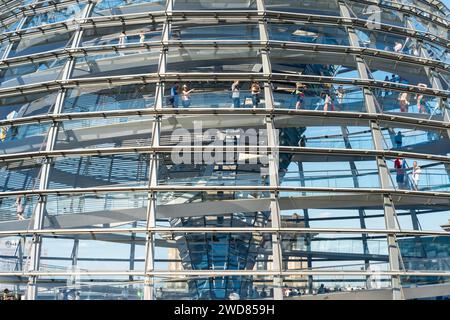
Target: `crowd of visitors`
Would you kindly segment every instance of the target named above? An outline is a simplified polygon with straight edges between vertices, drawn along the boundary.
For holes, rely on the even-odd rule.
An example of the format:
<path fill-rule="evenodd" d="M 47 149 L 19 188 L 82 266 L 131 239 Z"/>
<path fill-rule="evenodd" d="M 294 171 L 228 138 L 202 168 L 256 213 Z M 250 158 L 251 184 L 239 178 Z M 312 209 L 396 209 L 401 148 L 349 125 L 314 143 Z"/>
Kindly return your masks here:
<path fill-rule="evenodd" d="M 357 101 L 351 98 L 347 98 L 347 90 L 353 89 L 345 89 L 343 85 L 338 85 L 337 89 L 332 84 L 324 84 L 320 92 L 315 88 L 308 89 L 308 86 L 300 82 L 297 82 L 294 89 L 284 89 L 274 88 L 278 91 L 288 91 L 293 97 L 293 107 L 297 110 L 308 108 L 312 108 L 315 110 L 332 111 L 345 110 L 352 101 Z M 250 107 L 254 109 L 260 107 L 262 98 L 262 89 L 260 84 L 256 81 L 251 83 L 244 92 L 241 81 L 235 79 L 230 86 L 231 107 L 235 108 Z M 192 105 L 191 93 L 196 92 L 207 94 L 210 90 L 200 90 L 192 89 L 186 84 L 173 83 L 170 87 L 170 95 L 167 99 L 167 106 L 174 108 L 179 108 L 181 99 L 181 106 L 186 109 Z M 394 91 L 388 90 L 381 91 L 376 89 L 374 94 L 378 97 L 383 109 L 391 109 L 394 107 L 393 102 L 393 97 Z M 397 96 L 399 112 L 409 112 L 409 108 L 411 104 L 410 97 L 410 93 L 402 91 Z M 424 94 L 419 92 L 414 97 L 419 113 L 427 113 L 427 109 Z M 393 74 L 390 80 L 386 75 L 385 81 L 392 82 L 402 81 Z M 423 89 L 427 88 L 427 84 L 419 83 L 418 85 L 419 89 Z M 215 98 L 211 98 L 213 104 Z M 358 101 L 364 102 L 360 98 Z M 361 108 L 365 108 L 362 104 Z"/>

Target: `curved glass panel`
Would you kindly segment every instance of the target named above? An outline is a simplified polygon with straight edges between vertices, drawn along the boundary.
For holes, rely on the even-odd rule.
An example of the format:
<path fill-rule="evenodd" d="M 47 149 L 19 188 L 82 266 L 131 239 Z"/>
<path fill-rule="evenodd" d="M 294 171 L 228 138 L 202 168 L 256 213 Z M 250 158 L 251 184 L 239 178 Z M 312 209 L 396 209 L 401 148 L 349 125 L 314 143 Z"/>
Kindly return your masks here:
<path fill-rule="evenodd" d="M 40 115 L 44 115 L 50 113 L 53 109 L 56 100 L 57 92 L 53 91 L 51 92 L 41 93 L 26 95 L 9 97 L 5 97 L 0 99 L 0 119 L 7 119 L 11 120 L 16 118 L 36 116 Z"/>
<path fill-rule="evenodd" d="M 8 55 L 8 58 L 11 58 L 28 55 L 50 51 L 62 49 L 69 45 L 73 38 L 73 33 L 67 32 L 62 33 L 51 33 L 41 37 L 25 37 L 18 41 L 14 42 L 14 43 Z"/>
<path fill-rule="evenodd" d="M 76 19 L 81 17 L 83 13 L 83 9 L 84 9 L 87 3 L 81 3 L 79 4 L 73 4 L 59 10 L 45 12 L 34 15 L 27 18 L 21 29 L 31 28 L 45 25 L 65 21 L 71 19 Z"/>
<path fill-rule="evenodd" d="M 215 20 L 203 19 L 205 20 L 173 21 L 171 25 L 171 30 L 169 34 L 169 40 L 185 41 L 208 40 L 259 40 L 259 34 L 258 25 L 255 23 L 250 23 L 231 19 L 218 22 Z"/>
<path fill-rule="evenodd" d="M 150 25 L 147 24 L 143 25 L 121 27 L 93 28 L 84 29 L 83 37 L 79 47 L 92 47 L 113 45 L 122 44 L 134 44 L 146 42 L 161 41 L 162 24 L 156 24 Z M 125 31 L 125 35 L 121 33 Z"/>
<path fill-rule="evenodd" d="M 261 57 L 258 50 L 249 48 L 224 48 L 220 50 L 211 49 L 207 48 L 203 49 L 178 49 L 172 48 L 168 51 L 167 64 L 167 72 L 177 73 L 188 72 L 211 72 L 236 73 L 260 73 L 262 70 L 262 64 Z"/>
<path fill-rule="evenodd" d="M 256 10 L 256 1 L 249 1 L 245 2 L 237 0 L 232 0 L 226 1 L 222 0 L 216 1 L 218 0 L 173 0 L 173 9 L 178 11 L 185 10 Z"/>
<path fill-rule="evenodd" d="M 148 170 L 148 156 L 129 154 L 131 155 L 101 156 L 78 157 L 68 158 L 59 158 L 54 160 L 49 177 L 49 187 L 57 189 L 60 188 L 87 188 L 99 186 L 144 186 L 147 184 Z"/>
<path fill-rule="evenodd" d="M 94 16 L 105 16 L 126 14 L 139 13 L 145 11 L 162 11 L 165 9 L 166 1 L 162 0 L 102 0 L 95 4 L 92 14 Z"/>
<path fill-rule="evenodd" d="M 154 105 L 155 95 L 155 84 L 134 84 L 132 85 L 109 87 L 96 86 L 89 88 L 81 88 L 81 87 L 70 89 L 66 94 L 62 110 L 63 113 L 74 113 L 87 112 L 106 111 L 149 108 Z"/>
<path fill-rule="evenodd" d="M 349 40 L 347 35 L 345 29 L 340 27 L 323 25 L 324 26 L 306 24 L 288 23 L 279 23 L 273 22 L 268 24 L 268 28 L 269 38 L 272 40 L 308 43 L 321 44 L 338 45 L 349 46 Z"/>
<path fill-rule="evenodd" d="M 60 78 L 62 74 L 64 66 L 67 60 L 65 57 L 61 59 L 55 59 L 12 67 L 3 69 L 0 70 L 0 87 L 3 88 L 22 85 L 26 85 L 56 80 Z"/>
<path fill-rule="evenodd" d="M 94 77 L 101 77 L 132 74 L 153 73 L 157 72 L 159 57 L 159 50 L 155 50 L 151 51 L 143 49 L 142 50 L 124 51 L 79 57 L 75 59 L 75 66 L 72 74 L 72 78 Z"/>
<path fill-rule="evenodd" d="M 310 0 L 306 1 L 279 0 L 278 0 L 265 0 L 266 9 L 273 11 L 280 11 L 300 13 L 309 14 L 320 15 L 324 15 L 339 16 L 339 9 L 337 1 L 314 1 Z"/>

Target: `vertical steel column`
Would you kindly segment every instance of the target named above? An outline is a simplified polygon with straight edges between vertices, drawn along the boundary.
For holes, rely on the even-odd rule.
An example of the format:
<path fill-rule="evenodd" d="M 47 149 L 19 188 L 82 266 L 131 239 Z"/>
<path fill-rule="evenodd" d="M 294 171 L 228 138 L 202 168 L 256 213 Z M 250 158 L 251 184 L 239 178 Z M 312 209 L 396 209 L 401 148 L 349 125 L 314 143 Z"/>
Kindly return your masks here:
<path fill-rule="evenodd" d="M 387 235 L 390 271 L 395 272 L 401 271 L 399 261 L 400 257 L 400 253 L 395 233 Z M 395 215 L 396 217 L 395 206 L 389 193 L 383 195 L 383 203 L 386 229 L 391 229 L 389 230 L 397 229 Z M 388 189 L 391 187 L 390 176 L 388 165 L 383 157 L 376 157 L 381 188 Z M 383 141 L 381 129 L 377 121 L 371 121 L 370 126 L 375 150 L 383 150 Z M 402 299 L 400 279 L 399 275 L 393 275 L 391 278 L 391 282 L 393 293 L 393 300 Z M 371 91 L 367 88 L 365 88 L 365 101 L 368 114 L 369 113 L 376 113 L 375 100 Z"/>
<path fill-rule="evenodd" d="M 34 234 L 32 238 L 32 241 L 30 249 L 28 271 L 39 271 L 40 260 L 41 244 L 42 239 L 40 235 Z M 33 215 L 31 219 L 30 224 L 32 230 L 39 230 L 43 228 L 44 224 L 45 205 L 47 196 L 40 195 Z M 41 190 L 47 189 L 49 174 L 51 166 L 51 158 L 44 158 L 40 173 L 39 188 Z M 54 121 L 48 132 L 47 142 L 45 151 L 50 151 L 53 149 L 56 139 L 58 128 L 58 122 Z M 32 300 L 36 299 L 37 292 L 36 289 L 37 276 L 30 276 L 28 280 L 26 296 L 26 300 Z M 64 90 L 61 90 L 57 97 L 53 114 L 58 114 L 62 106 L 62 102 L 64 93 Z"/>
<path fill-rule="evenodd" d="M 399 261 L 400 257 L 400 253 L 395 233 L 387 235 L 390 271 L 395 272 L 401 271 Z M 395 215 L 396 217 L 395 206 L 389 193 L 383 195 L 383 203 L 386 229 L 391 229 L 389 230 L 397 229 Z M 388 189 L 391 187 L 390 174 L 388 166 L 384 158 L 382 157 L 376 157 L 381 188 Z M 381 129 L 377 121 L 371 121 L 370 126 L 375 150 L 383 150 L 383 139 Z M 391 282 L 393 293 L 393 300 L 402 299 L 400 279 L 399 275 L 393 275 L 391 278 Z M 376 113 L 375 103 L 375 99 L 369 89 L 365 87 L 365 101 L 368 114 L 369 113 Z"/>
<path fill-rule="evenodd" d="M 39 271 L 40 263 L 40 258 L 42 242 L 42 237 L 37 234 L 33 234 L 29 257 L 28 272 Z M 39 230 L 43 229 L 47 196 L 40 195 L 32 218 L 30 222 L 30 228 L 33 230 Z M 52 158 L 47 157 L 44 158 L 40 173 L 39 190 L 44 190 L 48 188 L 48 183 L 49 175 L 52 163 Z M 45 151 L 52 151 L 56 143 L 59 125 L 59 122 L 53 121 L 52 125 L 49 129 L 45 147 Z M 37 296 L 37 276 L 34 275 L 29 277 L 25 297 L 26 300 L 35 300 Z M 62 108 L 66 92 L 63 88 L 57 95 L 54 108 L 52 114 L 57 115 L 61 113 Z M 61 80 L 67 80 L 69 78 L 74 66 L 74 60 L 70 59 L 65 65 L 63 69 Z M 92 10 L 93 4 L 89 3 L 84 13 L 83 18 L 86 18 Z M 79 45 L 80 37 L 75 36 L 71 47 Z M 82 32 L 80 28 L 77 32 L 78 33 Z M 75 43 L 76 38 L 78 42 Z"/>
<path fill-rule="evenodd" d="M 15 270 L 19 271 L 23 271 L 23 267 L 24 255 L 25 245 L 26 237 L 24 236 L 20 238 L 16 252 L 17 252 L 18 258 L 16 263 Z M 16 291 L 19 292 L 20 290 L 21 285 L 22 284 L 18 283 L 16 285 Z"/>
<path fill-rule="evenodd" d="M 390 271 L 395 272 L 399 272 L 399 261 L 400 253 L 396 240 L 395 233 L 387 235 L 388 246 L 389 250 L 389 259 Z M 383 203 L 386 229 L 396 229 L 395 218 L 395 208 L 389 193 L 383 196 Z M 385 189 L 390 188 L 390 173 L 386 162 L 383 157 L 376 157 L 381 188 Z M 379 124 L 375 121 L 371 121 L 370 126 L 375 150 L 384 150 L 382 143 L 383 139 Z M 376 106 L 376 101 L 370 88 L 363 88 L 366 111 L 373 114 L 377 113 Z M 370 79 L 371 75 L 367 69 L 364 60 L 361 56 L 356 56 L 355 61 L 360 79 Z M 391 284 L 393 292 L 392 298 L 396 300 L 401 298 L 401 287 L 399 275 L 393 275 L 391 278 Z M 357 35 L 352 27 L 347 27 L 350 45 L 354 47 L 359 47 L 359 41 Z M 350 18 L 351 16 L 348 8 L 344 2 L 339 2 L 341 16 L 344 18 Z"/>
<path fill-rule="evenodd" d="M 79 243 L 79 239 L 77 238 L 74 239 L 74 243 L 73 245 L 71 257 L 72 261 L 72 266 L 73 268 L 77 266 L 78 258 Z"/>
<path fill-rule="evenodd" d="M 154 276 L 147 273 L 154 271 L 154 252 L 155 248 L 154 244 L 155 234 L 149 229 L 156 227 L 156 213 L 157 193 L 153 191 L 148 192 L 147 213 L 147 229 L 146 244 L 145 267 L 144 292 L 144 300 L 154 300 Z M 150 188 L 158 186 L 157 185 L 158 163 L 157 159 L 158 155 L 155 151 L 150 154 L 149 173 L 149 186 Z M 152 127 L 152 147 L 158 147 L 160 142 L 161 116 L 156 114 Z"/>
<path fill-rule="evenodd" d="M 144 291 L 144 300 L 155 300 L 154 279 L 153 275 L 147 274 L 154 270 L 155 234 L 149 229 L 156 227 L 156 215 L 157 193 L 153 191 L 148 192 L 147 213 L 147 230 L 146 241 L 145 268 Z M 159 60 L 158 71 L 159 76 L 165 75 L 166 69 L 166 61 L 170 26 L 169 21 L 169 17 L 172 13 L 172 0 L 167 0 L 166 7 L 166 20 L 163 26 L 161 44 L 161 51 Z M 149 188 L 157 187 L 158 171 L 158 153 L 154 151 L 150 153 L 149 166 Z M 155 115 L 152 127 L 151 146 L 156 147 L 160 146 L 161 115 Z M 163 82 L 159 81 L 156 88 L 154 109 L 161 110 L 163 106 L 164 86 Z"/>
<path fill-rule="evenodd" d="M 359 188 L 358 171 L 354 160 L 350 160 L 349 163 L 352 173 L 353 183 L 355 188 Z M 350 144 L 349 134 L 347 126 L 341 126 L 341 130 L 346 148 L 352 149 L 351 142 Z M 366 229 L 365 218 L 365 212 L 363 208 L 358 208 L 358 211 L 361 229 Z M 364 255 L 369 255 L 369 250 L 367 240 L 367 233 L 361 234 L 362 238 L 363 249 Z M 367 257 L 366 259 L 364 259 L 365 264 L 364 266 L 365 270 L 368 270 L 370 266 L 370 261 Z M 366 284 L 369 289 L 370 283 L 370 278 L 368 275 L 366 278 Z"/>
<path fill-rule="evenodd" d="M 283 300 L 283 294 L 282 289 L 283 279 L 281 275 L 282 269 L 282 259 L 281 236 L 279 233 L 271 234 L 272 246 L 272 269 L 280 274 L 274 277 L 273 281 L 274 289 L 274 299 L 279 300 Z M 259 24 L 260 40 L 265 47 L 261 51 L 261 56 L 264 76 L 270 78 L 271 72 L 271 65 L 269 55 L 267 23 L 265 16 L 265 6 L 263 0 L 256 0 L 259 17 L 260 16 Z M 279 159 L 278 154 L 278 150 L 273 150 L 268 154 L 269 176 L 270 187 L 279 187 L 278 171 L 278 163 Z M 280 209 L 278 197 L 278 192 L 271 192 L 270 197 L 270 208 L 272 227 L 277 229 L 281 228 Z M 278 135 L 274 125 L 274 120 L 272 115 L 267 115 L 266 120 L 267 142 L 269 146 L 278 147 L 279 143 Z M 272 87 L 270 83 L 266 81 L 264 84 L 264 95 L 266 110 L 272 112 L 274 105 Z"/>
<path fill-rule="evenodd" d="M 129 270 L 134 270 L 135 266 L 135 261 L 136 241 L 136 233 L 132 232 L 134 233 L 131 233 L 130 241 L 131 239 L 130 246 L 129 266 Z M 133 288 L 132 287 L 132 283 L 134 280 L 134 278 L 131 274 L 129 277 L 129 289 Z M 135 228 L 137 227 L 137 223 L 135 220 L 132 224 L 132 227 Z"/>
<path fill-rule="evenodd" d="M 283 279 L 281 275 L 282 271 L 282 260 L 283 262 L 281 243 L 281 234 L 277 232 L 277 233 L 271 235 L 272 245 L 272 257 L 273 261 L 272 265 L 273 271 L 279 272 L 279 276 L 274 276 L 273 282 L 274 286 L 274 300 L 283 300 L 283 294 L 282 289 Z M 278 166 L 279 158 L 278 151 L 273 150 L 268 154 L 269 168 L 269 175 L 270 187 L 279 187 Z M 270 208 L 272 228 L 281 229 L 280 209 L 278 195 L 278 191 L 270 193 Z M 269 146 L 273 146 L 275 147 L 279 146 L 279 141 L 276 128 L 275 128 L 272 116 L 266 116 L 267 141 Z"/>
<path fill-rule="evenodd" d="M 161 76 L 164 76 L 166 72 L 167 60 L 167 56 L 169 41 L 169 37 L 171 25 L 172 8 L 173 4 L 172 5 L 172 0 L 168 0 L 166 6 L 166 19 L 164 23 L 161 38 L 161 50 L 159 59 L 158 70 L 158 75 L 160 76 L 160 80 L 156 86 L 155 103 L 154 108 L 159 110 L 163 108 L 164 103 L 163 98 L 164 100 L 164 95 L 165 85 L 163 81 L 161 81 Z"/>
<path fill-rule="evenodd" d="M 21 237 L 19 241 L 18 248 L 18 261 L 17 265 L 16 270 L 22 271 L 23 269 L 23 263 L 26 239 L 26 237 Z"/>
<path fill-rule="evenodd" d="M 307 266 L 308 270 L 312 270 L 312 260 L 311 247 L 312 237 L 310 233 L 306 233 L 304 237 L 305 237 L 307 257 Z M 300 184 L 300 186 L 305 187 L 306 185 L 305 180 L 305 176 L 302 162 L 298 161 L 297 164 L 299 172 Z M 309 209 L 303 209 L 304 219 L 305 228 L 310 228 Z M 308 293 L 311 294 L 313 293 L 313 277 L 312 275 L 308 275 Z M 306 192 L 302 192 L 302 195 L 306 195 Z"/>
<path fill-rule="evenodd" d="M 265 47 L 261 51 L 261 56 L 263 75 L 270 79 L 272 71 L 271 66 L 269 55 L 269 48 L 267 26 L 267 22 L 265 16 L 265 8 L 264 4 L 262 0 L 256 0 L 257 4 L 258 14 L 260 18 L 258 22 L 259 31 L 260 35 L 260 44 Z M 265 103 L 265 109 L 269 111 L 273 110 L 274 104 L 273 94 L 272 89 L 270 82 L 264 82 L 263 86 Z"/>
<path fill-rule="evenodd" d="M 77 239 L 76 237 L 74 240 L 71 257 L 72 262 L 71 266 L 71 270 L 72 272 L 76 272 L 78 261 L 79 241 L 78 237 Z M 77 276 L 72 275 L 70 281 L 70 285 L 74 287 L 76 284 L 77 280 Z"/>

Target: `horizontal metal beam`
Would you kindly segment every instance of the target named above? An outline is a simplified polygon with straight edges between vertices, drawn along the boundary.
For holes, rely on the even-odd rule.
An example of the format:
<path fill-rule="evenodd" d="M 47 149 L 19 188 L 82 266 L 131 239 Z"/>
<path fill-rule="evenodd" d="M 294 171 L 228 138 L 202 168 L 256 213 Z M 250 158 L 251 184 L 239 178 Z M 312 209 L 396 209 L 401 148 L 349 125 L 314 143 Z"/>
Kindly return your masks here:
<path fill-rule="evenodd" d="M 343 188 L 321 187 L 302 187 L 272 186 L 245 186 L 241 185 L 231 186 L 212 186 L 200 185 L 196 186 L 176 185 L 160 185 L 151 187 L 104 187 L 82 188 L 50 189 L 40 190 L 38 189 L 0 192 L 0 198 L 22 195 L 48 195 L 52 194 L 59 195 L 84 194 L 96 194 L 118 192 L 161 192 L 182 191 L 187 192 L 210 191 L 234 191 L 285 192 L 320 192 L 360 194 L 376 194 L 385 195 L 387 194 L 420 196 L 433 198 L 440 197 L 450 200 L 450 192 L 440 192 L 394 189 L 372 188 Z"/>
<path fill-rule="evenodd" d="M 21 236 L 38 234 L 43 235 L 56 235 L 97 234 L 112 234 L 146 233 L 148 232 L 161 234 L 206 233 L 249 233 L 284 234 L 282 233 L 294 234 L 298 233 L 303 234 L 321 234 L 325 233 L 334 234 L 396 234 L 398 237 L 403 236 L 450 236 L 450 232 L 442 231 L 409 230 L 391 229 L 372 229 L 350 228 L 317 228 L 285 227 L 276 228 L 268 227 L 155 227 L 147 228 L 138 227 L 134 228 L 93 228 L 53 229 L 29 230 L 20 230 L 0 231 L 0 236 Z"/>
<path fill-rule="evenodd" d="M 116 155 L 117 154 L 133 154 L 166 153 L 183 151 L 193 153 L 204 153 L 213 151 L 220 152 L 238 152 L 259 153 L 266 156 L 268 152 L 276 151 L 283 153 L 313 155 L 336 155 L 352 157 L 352 156 L 367 157 L 406 158 L 418 159 L 434 161 L 445 163 L 450 163 L 450 157 L 441 155 L 424 154 L 420 153 L 389 150 L 351 149 L 341 148 L 322 148 L 300 147 L 276 146 L 247 145 L 243 146 L 220 146 L 216 145 L 194 146 L 188 145 L 184 146 L 178 145 L 172 146 L 159 146 L 155 147 L 147 146 L 138 147 L 94 148 L 60 150 L 27 152 L 3 155 L 0 155 L 0 162 L 9 162 L 27 159 L 54 158 L 63 157 Z"/>
<path fill-rule="evenodd" d="M 35 8 L 35 4 L 32 3 L 13 7 L 2 5 L 0 8 L 3 12 L 2 16 L 9 13 L 9 16 L 3 17 L 1 18 L 0 23 L 3 25 L 9 24 L 15 18 L 20 18 L 66 7 L 71 4 L 89 2 L 81 0 L 68 0 L 66 1 L 60 1 L 56 2 L 51 5 Z M 435 14 L 435 13 L 416 6 L 403 3 L 397 3 L 385 1 L 384 2 L 365 0 L 349 0 L 352 2 L 378 6 L 381 8 L 386 8 L 398 12 L 409 13 L 431 22 L 441 24 L 439 25 L 445 26 L 448 21 L 446 18 Z M 431 6 L 433 6 L 439 10 L 442 10 L 442 6 L 441 8 L 430 3 L 427 3 Z M 13 11 L 20 11 L 17 13 Z M 421 1 L 427 2 L 426 0 Z"/>
<path fill-rule="evenodd" d="M 5 272 L 0 272 L 0 277 L 11 276 L 36 276 L 40 277 L 59 276 L 78 276 L 82 277 L 93 276 L 141 276 L 150 275 L 164 277 L 197 276 L 209 277 L 224 276 L 305 276 L 309 275 L 320 276 L 390 276 L 395 275 L 399 276 L 420 277 L 448 277 L 448 272 L 444 271 L 356 271 L 344 271 L 340 270 L 332 271 L 306 270 L 260 271 L 262 270 L 182 270 L 160 271 L 158 270 L 145 272 L 132 270 L 126 271 L 78 271 L 54 271 L 50 272 L 42 271 L 27 271 Z"/>

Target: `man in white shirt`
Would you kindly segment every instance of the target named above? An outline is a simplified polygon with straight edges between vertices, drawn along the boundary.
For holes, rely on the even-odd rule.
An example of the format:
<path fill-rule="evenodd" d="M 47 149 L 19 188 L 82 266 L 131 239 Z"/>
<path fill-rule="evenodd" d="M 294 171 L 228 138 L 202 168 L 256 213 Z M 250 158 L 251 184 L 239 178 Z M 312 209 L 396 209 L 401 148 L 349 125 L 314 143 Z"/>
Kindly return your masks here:
<path fill-rule="evenodd" d="M 413 163 L 412 178 L 415 186 L 414 186 L 416 190 L 418 190 L 419 180 L 420 180 L 421 168 L 418 166 L 417 161 L 414 161 Z"/>

